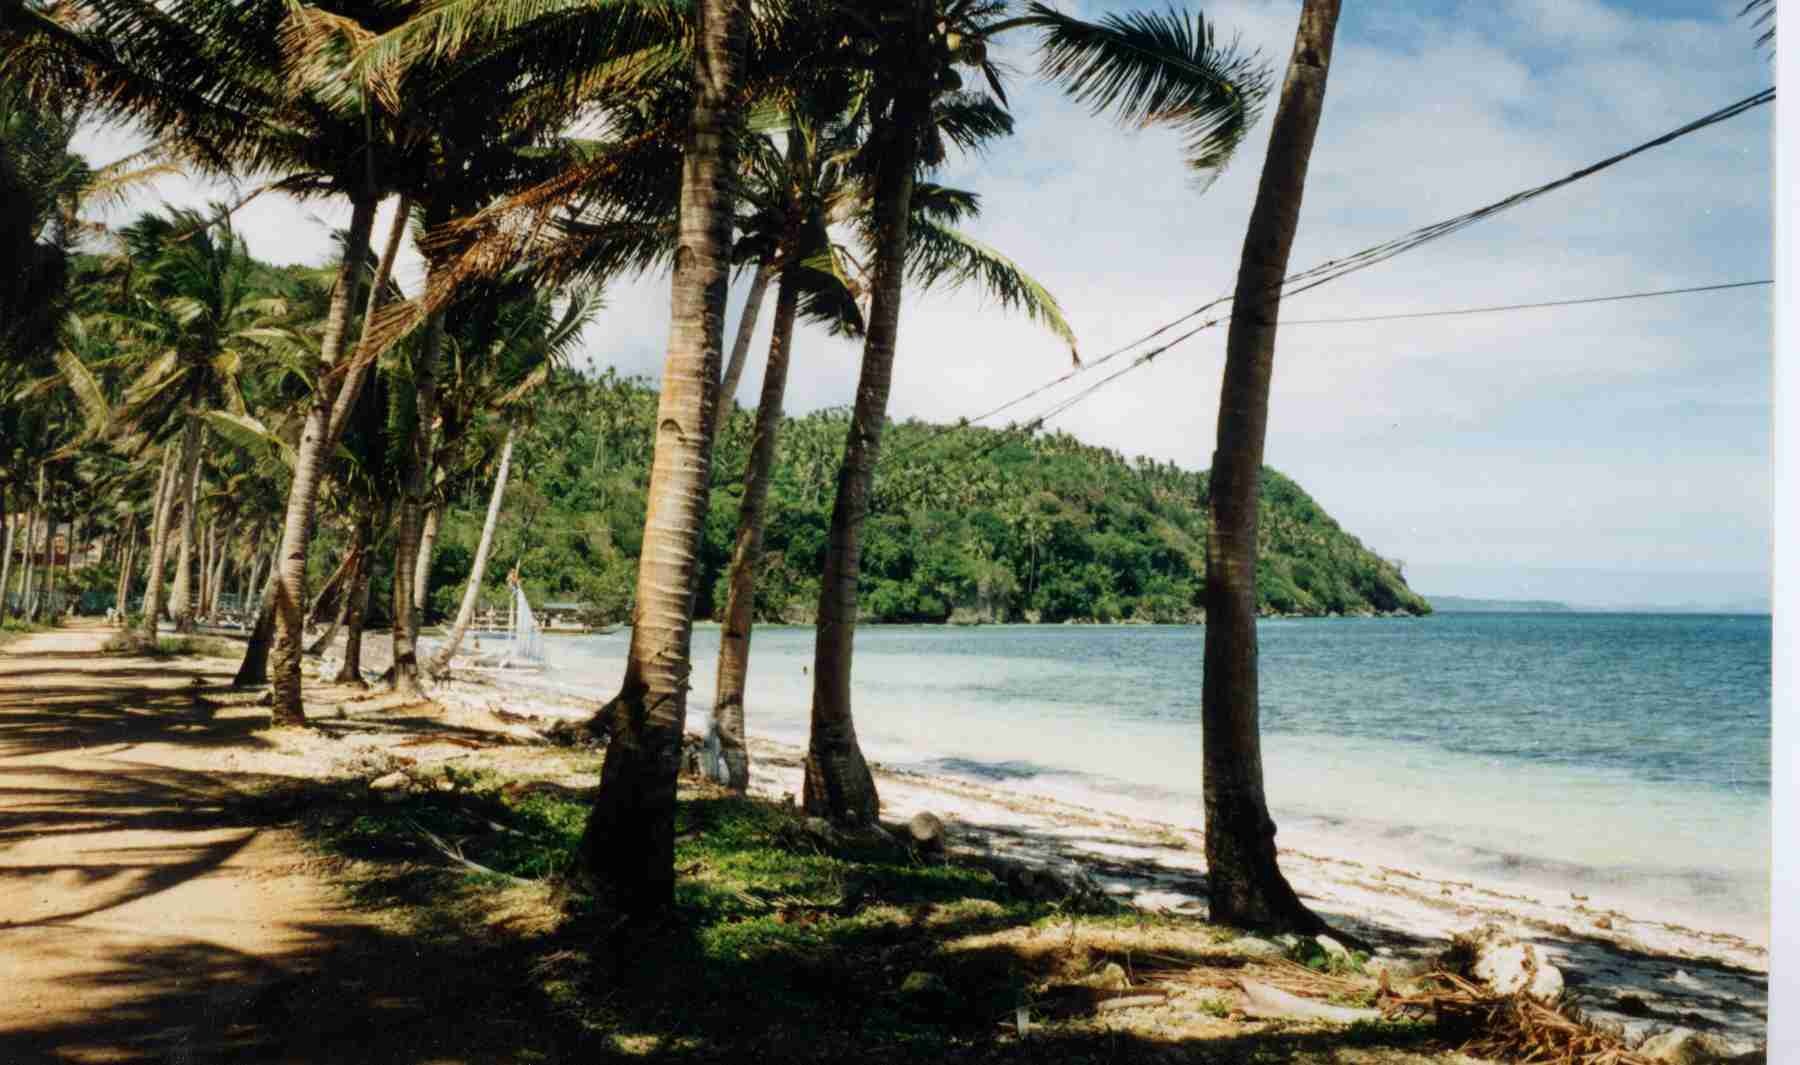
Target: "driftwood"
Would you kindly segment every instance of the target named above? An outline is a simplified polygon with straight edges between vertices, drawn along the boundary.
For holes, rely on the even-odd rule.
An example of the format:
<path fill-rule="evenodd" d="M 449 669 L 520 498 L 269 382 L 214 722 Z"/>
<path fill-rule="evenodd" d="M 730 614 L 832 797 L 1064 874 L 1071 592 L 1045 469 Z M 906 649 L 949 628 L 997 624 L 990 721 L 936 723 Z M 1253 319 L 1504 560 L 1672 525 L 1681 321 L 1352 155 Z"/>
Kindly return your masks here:
<path fill-rule="evenodd" d="M 474 872 L 499 878 L 515 885 L 530 886 L 537 882 L 507 874 L 490 868 L 468 859 L 461 853 L 460 848 L 455 848 L 413 820 L 412 826 L 419 833 L 441 854 L 448 859 Z"/>

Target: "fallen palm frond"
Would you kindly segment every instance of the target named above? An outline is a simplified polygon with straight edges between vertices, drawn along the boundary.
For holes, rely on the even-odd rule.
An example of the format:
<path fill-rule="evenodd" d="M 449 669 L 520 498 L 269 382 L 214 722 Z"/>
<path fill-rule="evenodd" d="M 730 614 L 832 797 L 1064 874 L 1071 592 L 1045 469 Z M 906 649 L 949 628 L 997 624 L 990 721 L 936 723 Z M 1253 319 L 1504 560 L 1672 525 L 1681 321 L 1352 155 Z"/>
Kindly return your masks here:
<path fill-rule="evenodd" d="M 1652 1060 L 1631 1050 L 1622 1032 L 1589 1021 L 1568 1004 L 1548 1005 L 1521 993 L 1503 996 L 1453 973 L 1439 971 L 1430 975 L 1440 988 L 1414 996 L 1384 999 L 1383 1006 L 1391 1013 L 1420 1006 L 1436 1016 L 1439 1030 L 1451 1039 L 1461 1039 L 1460 1050 L 1472 1056 L 1502 1061 L 1541 1062 L 1556 1065 L 1656 1065 Z"/>

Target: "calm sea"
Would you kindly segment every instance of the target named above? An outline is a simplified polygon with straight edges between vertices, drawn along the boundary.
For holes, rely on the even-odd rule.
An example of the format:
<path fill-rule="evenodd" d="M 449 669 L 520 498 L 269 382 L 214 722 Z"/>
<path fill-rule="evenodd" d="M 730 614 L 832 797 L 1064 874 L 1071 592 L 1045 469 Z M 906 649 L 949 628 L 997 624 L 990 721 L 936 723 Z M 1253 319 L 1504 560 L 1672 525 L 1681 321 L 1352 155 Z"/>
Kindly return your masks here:
<path fill-rule="evenodd" d="M 1770 620 L 1765 616 L 1538 614 L 1450 614 L 1421 619 L 1271 620 L 1259 626 L 1267 791 L 1285 845 L 1548 889 L 1569 890 L 1766 941 L 1770 782 Z M 857 727 L 868 756 L 885 764 L 970 777 L 1174 823 L 1200 825 L 1200 687 L 1203 631 L 1192 627 L 1001 626 L 972 628 L 867 626 L 858 633 L 854 678 Z M 763 627 L 755 635 L 747 706 L 751 734 L 803 746 L 810 700 L 811 628 Z M 603 637 L 554 637 L 548 651 L 557 685 L 610 696 L 622 671 L 626 633 Z M 689 728 L 703 728 L 711 701 L 719 630 L 698 630 Z"/>

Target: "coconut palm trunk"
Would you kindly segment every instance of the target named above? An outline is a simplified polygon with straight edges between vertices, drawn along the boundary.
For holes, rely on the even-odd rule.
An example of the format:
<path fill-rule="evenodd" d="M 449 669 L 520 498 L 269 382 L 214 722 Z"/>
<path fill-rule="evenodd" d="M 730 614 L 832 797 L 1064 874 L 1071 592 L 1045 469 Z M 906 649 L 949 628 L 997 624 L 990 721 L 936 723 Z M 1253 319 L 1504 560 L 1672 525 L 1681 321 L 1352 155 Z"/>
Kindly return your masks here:
<path fill-rule="evenodd" d="M 57 572 L 55 546 L 56 520 L 52 514 L 47 524 L 46 531 L 46 558 L 44 570 L 43 586 L 37 600 L 34 616 L 53 622 L 57 616 L 57 604 L 55 599 L 57 588 Z"/>
<path fill-rule="evenodd" d="M 164 603 L 164 570 L 174 516 L 183 486 L 182 472 L 191 466 L 192 454 L 197 448 L 197 422 L 190 420 L 183 432 L 182 446 L 172 465 L 166 465 L 166 488 L 160 504 L 147 578 L 148 583 L 138 641 L 153 647 L 157 639 L 157 630 Z"/>
<path fill-rule="evenodd" d="M 310 656 L 317 656 L 330 646 L 338 631 L 347 620 L 361 578 L 367 565 L 369 526 L 365 520 L 358 520 L 352 532 L 352 539 L 340 568 L 340 579 L 334 597 L 337 602 L 333 621 L 305 651 Z"/>
<path fill-rule="evenodd" d="M 135 567 L 138 552 L 139 530 L 137 521 L 134 516 L 127 524 L 127 533 L 119 566 L 119 573 L 116 586 L 114 608 L 116 618 L 122 619 L 128 605 L 132 574 Z"/>
<path fill-rule="evenodd" d="M 202 446 L 198 441 L 203 440 L 198 413 L 190 412 L 187 416 L 196 441 L 191 454 L 184 459 L 184 479 L 181 493 L 182 521 L 177 559 L 175 584 L 170 603 L 177 633 L 192 634 L 195 630 L 195 611 L 197 598 L 194 587 L 196 576 L 196 555 L 198 527 L 197 517 Z"/>
<path fill-rule="evenodd" d="M 439 311 L 428 323 L 414 373 L 417 394 L 416 416 L 410 442 L 411 452 L 399 509 L 392 593 L 392 657 L 391 690 L 408 699 L 423 698 L 417 658 L 418 612 L 414 607 L 413 581 L 423 525 L 424 499 L 429 478 L 431 426 L 436 408 L 436 362 L 444 337 L 444 315 Z"/>
<path fill-rule="evenodd" d="M 233 687 L 251 687 L 269 683 L 269 662 L 276 626 L 275 603 L 280 577 L 279 570 L 272 566 L 259 601 L 257 617 L 247 642 L 245 655 L 233 680 Z"/>
<path fill-rule="evenodd" d="M 338 672 L 333 679 L 333 683 L 363 688 L 367 686 L 361 672 L 361 654 L 365 620 L 370 594 L 371 577 L 374 567 L 374 553 L 372 549 L 364 552 L 363 563 L 358 570 L 355 581 L 349 589 L 348 610 L 345 622 L 346 632 L 344 651 Z M 366 514 L 360 521 L 361 531 L 366 544 L 372 539 L 374 521 Z"/>
<path fill-rule="evenodd" d="M 414 611 L 422 622 L 426 615 L 429 601 L 429 572 L 442 517 L 442 506 L 434 502 L 426 511 L 413 571 L 413 595 L 412 599 Z"/>
<path fill-rule="evenodd" d="M 733 347 L 723 373 L 719 392 L 721 409 L 728 412 L 735 397 L 767 290 L 778 271 L 772 264 L 763 263 L 758 265 L 741 311 Z"/>
<path fill-rule="evenodd" d="M 609 707 L 611 732 L 598 793 L 583 833 L 580 858 L 587 876 L 629 914 L 666 908 L 673 900 L 674 817 L 689 676 L 692 611 L 700 575 L 699 551 L 708 505 L 732 227 L 731 197 L 739 116 L 733 112 L 748 14 L 748 0 L 702 0 L 694 5 L 694 97 L 684 144 L 677 248 L 672 280 L 670 336 L 660 399 L 630 647 L 622 687 Z"/>
<path fill-rule="evenodd" d="M 35 508 L 29 508 L 23 515 L 23 536 L 19 541 L 19 559 L 17 569 L 14 575 L 15 583 L 11 613 L 16 616 L 23 616 L 26 604 L 26 575 L 30 562 L 35 524 L 37 515 Z"/>
<path fill-rule="evenodd" d="M 0 551 L 0 620 L 4 620 L 10 613 L 8 590 L 13 565 L 12 561 L 19 515 L 4 513 L 4 526 L 5 531 L 4 546 Z M 5 499 L 5 490 L 0 488 L 0 501 Z M 0 513 L 4 512 L 4 507 L 0 507 Z"/>
<path fill-rule="evenodd" d="M 216 523 L 213 530 L 211 554 L 212 560 L 210 575 L 207 581 L 202 601 L 202 614 L 210 619 L 217 613 L 217 602 L 224 579 L 228 552 L 226 546 L 234 530 L 231 523 L 227 523 L 223 535 L 219 534 Z"/>
<path fill-rule="evenodd" d="M 797 268 L 791 265 L 783 269 L 778 291 L 770 349 L 757 411 L 734 544 L 715 686 L 716 695 L 707 748 L 717 754 L 705 764 L 709 777 L 741 795 L 749 788 L 749 760 L 745 732 L 745 693 L 754 615 L 755 585 L 766 523 L 766 504 L 776 453 L 791 347 L 799 299 Z"/>
<path fill-rule="evenodd" d="M 515 428 L 509 426 L 505 439 L 472 569 L 452 628 L 443 646 L 427 664 L 427 672 L 434 675 L 444 673 L 458 651 L 475 614 L 508 479 L 515 438 Z"/>
<path fill-rule="evenodd" d="M 272 721 L 279 726 L 305 723 L 301 686 L 304 629 L 302 612 L 306 602 L 306 562 L 315 520 L 315 505 L 326 459 L 333 444 L 328 438 L 335 395 L 326 381 L 342 354 L 355 288 L 356 269 L 366 253 L 376 200 L 371 192 L 353 198 L 353 213 L 344 256 L 337 273 L 320 349 L 319 378 L 296 451 L 295 464 L 276 561 L 273 606 L 273 646 L 269 650 L 272 667 Z"/>
<path fill-rule="evenodd" d="M 895 103 L 893 141 L 877 175 L 873 206 L 878 243 L 873 271 L 872 298 L 857 392 L 836 492 L 821 582 L 815 650 L 813 703 L 802 800 L 807 812 L 846 824 L 873 824 L 879 812 L 879 796 L 855 734 L 851 700 L 851 671 L 863 526 L 884 423 L 896 348 L 920 126 L 928 118 L 930 102 L 923 89 L 908 88 Z"/>
<path fill-rule="evenodd" d="M 46 485 L 46 468 L 41 462 L 38 468 L 36 498 L 33 523 L 28 530 L 27 545 L 23 584 L 23 611 L 27 620 L 35 620 L 37 616 L 38 598 L 37 584 L 40 578 L 35 560 L 44 547 L 37 539 L 37 527 L 39 523 L 48 524 L 49 518 L 45 503 Z M 48 542 L 48 531 L 44 541 Z"/>
<path fill-rule="evenodd" d="M 1315 931 L 1323 923 L 1302 904 L 1278 868 L 1274 825 L 1265 799 L 1259 727 L 1256 567 L 1259 493 L 1281 290 L 1296 229 L 1309 159 L 1323 104 L 1340 0 L 1305 0 L 1243 249 L 1228 337 L 1210 489 L 1211 534 L 1208 538 L 1203 713 L 1205 836 L 1211 920 L 1225 925 Z"/>

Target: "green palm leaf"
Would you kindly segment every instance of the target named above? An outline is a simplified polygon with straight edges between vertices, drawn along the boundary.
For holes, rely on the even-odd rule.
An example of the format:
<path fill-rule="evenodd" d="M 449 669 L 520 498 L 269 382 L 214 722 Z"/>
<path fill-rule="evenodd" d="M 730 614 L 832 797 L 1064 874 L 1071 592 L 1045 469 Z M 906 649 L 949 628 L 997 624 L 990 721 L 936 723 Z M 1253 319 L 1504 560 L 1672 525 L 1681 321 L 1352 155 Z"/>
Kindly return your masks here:
<path fill-rule="evenodd" d="M 1241 53 L 1235 43 L 1220 45 L 1211 26 L 1198 14 L 1139 12 L 1109 15 L 1094 23 L 1076 19 L 1034 1 L 1022 23 L 1041 29 L 1040 64 L 1045 76 L 1060 83 L 1073 98 L 1098 114 L 1111 112 L 1125 123 L 1169 125 L 1181 132 L 1188 166 L 1211 179 L 1226 165 L 1257 120 L 1271 85 L 1269 63 L 1258 53 Z"/>
<path fill-rule="evenodd" d="M 926 287 L 943 282 L 955 287 L 972 282 L 1007 309 L 1020 310 L 1065 341 L 1075 355 L 1077 348 L 1074 333 L 1064 317 L 1059 303 L 1045 286 L 997 250 L 949 226 L 927 218 L 913 218 L 907 252 L 907 267 L 910 278 Z"/>

